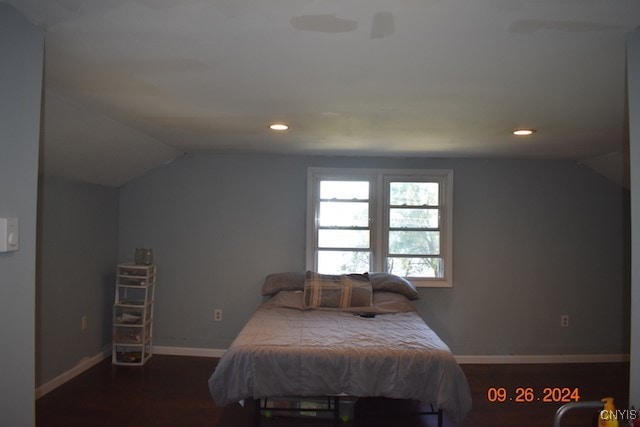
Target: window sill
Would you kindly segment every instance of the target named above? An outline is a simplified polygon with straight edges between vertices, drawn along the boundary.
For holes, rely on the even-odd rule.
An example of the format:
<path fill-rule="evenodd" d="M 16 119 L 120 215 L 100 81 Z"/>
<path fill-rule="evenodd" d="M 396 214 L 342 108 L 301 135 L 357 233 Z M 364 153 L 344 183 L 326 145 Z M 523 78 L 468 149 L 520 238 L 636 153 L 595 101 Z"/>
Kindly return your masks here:
<path fill-rule="evenodd" d="M 451 281 L 443 279 L 429 279 L 413 278 L 407 277 L 406 279 L 413 283 L 416 288 L 452 288 L 453 284 Z"/>

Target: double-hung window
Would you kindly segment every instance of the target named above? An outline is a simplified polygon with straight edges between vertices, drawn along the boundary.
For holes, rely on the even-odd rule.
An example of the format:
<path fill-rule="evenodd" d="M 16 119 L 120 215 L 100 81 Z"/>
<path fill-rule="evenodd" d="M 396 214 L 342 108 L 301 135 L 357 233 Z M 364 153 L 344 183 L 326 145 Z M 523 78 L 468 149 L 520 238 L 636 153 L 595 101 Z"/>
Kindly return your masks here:
<path fill-rule="evenodd" d="M 357 273 L 368 271 L 384 271 L 408 278 L 417 286 L 452 287 L 452 170 L 378 170 L 310 168 L 308 172 L 307 243 L 307 269 L 326 274 Z"/>

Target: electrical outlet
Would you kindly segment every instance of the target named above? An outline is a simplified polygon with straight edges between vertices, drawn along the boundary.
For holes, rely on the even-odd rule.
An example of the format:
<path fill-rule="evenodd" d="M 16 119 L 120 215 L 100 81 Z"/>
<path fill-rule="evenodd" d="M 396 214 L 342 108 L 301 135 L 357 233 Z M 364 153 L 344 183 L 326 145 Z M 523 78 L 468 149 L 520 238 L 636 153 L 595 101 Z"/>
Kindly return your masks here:
<path fill-rule="evenodd" d="M 215 309 L 214 312 L 214 320 L 217 321 L 222 321 L 222 309 Z"/>
<path fill-rule="evenodd" d="M 560 326 L 563 327 L 568 327 L 569 325 L 569 315 L 567 314 L 563 314 L 565 315 L 561 315 Z"/>
<path fill-rule="evenodd" d="M 86 315 L 81 317 L 81 330 L 86 330 L 88 326 L 88 319 Z"/>

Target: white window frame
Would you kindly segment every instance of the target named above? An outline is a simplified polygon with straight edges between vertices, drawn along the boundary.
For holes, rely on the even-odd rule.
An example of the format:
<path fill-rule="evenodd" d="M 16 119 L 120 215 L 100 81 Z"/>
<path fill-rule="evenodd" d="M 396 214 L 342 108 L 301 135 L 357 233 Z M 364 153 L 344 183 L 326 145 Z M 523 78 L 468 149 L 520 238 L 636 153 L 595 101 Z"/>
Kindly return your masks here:
<path fill-rule="evenodd" d="M 439 201 L 440 213 L 440 233 L 441 254 L 444 265 L 444 276 L 437 278 L 407 277 L 416 287 L 453 287 L 453 171 L 448 169 L 367 169 L 345 168 L 325 168 L 309 167 L 307 177 L 307 214 L 306 247 L 306 269 L 316 271 L 317 251 L 317 231 L 319 220 L 318 210 L 319 206 L 319 181 L 328 179 L 339 180 L 368 180 L 371 184 L 370 209 L 370 238 L 372 266 L 372 271 L 384 271 L 387 240 L 388 236 L 389 220 L 386 212 L 389 202 L 387 198 L 386 183 L 390 180 L 433 180 L 440 183 Z"/>

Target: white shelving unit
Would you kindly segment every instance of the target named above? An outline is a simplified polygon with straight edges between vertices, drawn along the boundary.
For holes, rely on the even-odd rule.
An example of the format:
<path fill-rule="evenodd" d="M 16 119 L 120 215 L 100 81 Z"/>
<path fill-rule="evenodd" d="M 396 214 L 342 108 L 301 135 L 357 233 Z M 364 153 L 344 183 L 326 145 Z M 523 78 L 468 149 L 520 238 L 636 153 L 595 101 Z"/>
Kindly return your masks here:
<path fill-rule="evenodd" d="M 117 270 L 113 311 L 113 340 L 112 363 L 118 365 L 141 366 L 152 356 L 153 315 L 156 269 L 154 265 L 140 265 L 132 263 L 124 263 L 117 266 Z"/>

